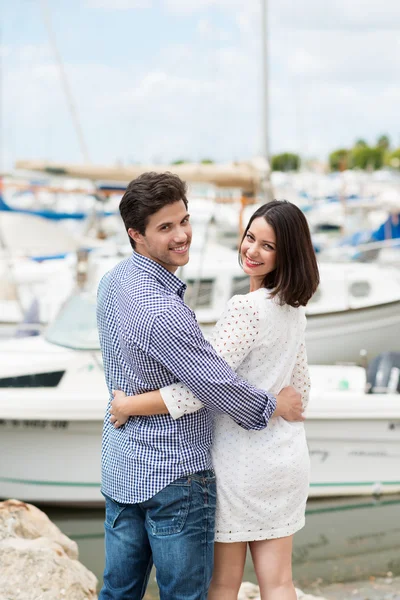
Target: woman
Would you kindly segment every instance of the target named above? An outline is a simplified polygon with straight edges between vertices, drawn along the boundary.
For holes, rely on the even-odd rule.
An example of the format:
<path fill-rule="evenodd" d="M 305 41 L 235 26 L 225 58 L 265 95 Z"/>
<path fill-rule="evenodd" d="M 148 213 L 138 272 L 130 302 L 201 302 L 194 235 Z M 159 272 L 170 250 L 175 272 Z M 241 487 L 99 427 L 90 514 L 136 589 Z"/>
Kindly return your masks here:
<path fill-rule="evenodd" d="M 291 560 L 293 534 L 303 526 L 309 479 L 309 459 L 303 422 L 291 423 L 280 417 L 272 417 L 267 428 L 260 431 L 245 431 L 226 415 L 217 413 L 215 417 L 213 463 L 217 478 L 218 493 L 217 498 L 215 562 L 208 600 L 236 600 L 243 574 L 247 549 L 249 545 L 263 600 L 296 600 L 296 595 L 292 580 Z M 287 201 L 274 201 L 260 207 L 252 216 L 241 241 L 239 256 L 243 271 L 250 276 L 250 292 L 243 296 L 234 296 L 214 329 L 211 342 L 215 348 L 238 374 L 257 386 L 276 394 L 285 386 L 292 385 L 301 393 L 305 409 L 310 387 L 304 338 L 306 321 L 304 308 L 318 286 L 319 280 L 318 269 L 307 222 L 299 208 Z M 117 391 L 111 409 L 111 420 L 118 428 L 129 416 L 169 412 L 175 418 L 202 408 L 201 404 L 183 384 L 178 383 L 161 390 L 130 398 Z"/>

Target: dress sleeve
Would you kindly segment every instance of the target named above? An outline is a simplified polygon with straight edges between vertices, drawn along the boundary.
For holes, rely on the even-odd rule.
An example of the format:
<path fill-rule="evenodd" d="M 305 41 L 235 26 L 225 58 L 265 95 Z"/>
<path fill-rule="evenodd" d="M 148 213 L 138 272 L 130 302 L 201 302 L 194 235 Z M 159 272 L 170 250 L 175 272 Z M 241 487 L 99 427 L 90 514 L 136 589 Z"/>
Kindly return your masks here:
<path fill-rule="evenodd" d="M 227 307 L 214 328 L 209 341 L 216 351 L 228 364 L 235 372 L 254 346 L 259 334 L 259 312 L 254 299 L 247 296 L 235 296 L 229 302 Z M 160 393 L 172 417 L 176 419 L 186 414 L 196 412 L 204 406 L 183 383 L 177 383 L 161 389 Z"/>
<path fill-rule="evenodd" d="M 303 409 L 306 409 L 308 403 L 311 384 L 309 373 L 305 343 L 304 342 L 300 344 L 296 360 L 296 363 L 292 374 L 291 385 L 301 394 L 302 398 Z"/>

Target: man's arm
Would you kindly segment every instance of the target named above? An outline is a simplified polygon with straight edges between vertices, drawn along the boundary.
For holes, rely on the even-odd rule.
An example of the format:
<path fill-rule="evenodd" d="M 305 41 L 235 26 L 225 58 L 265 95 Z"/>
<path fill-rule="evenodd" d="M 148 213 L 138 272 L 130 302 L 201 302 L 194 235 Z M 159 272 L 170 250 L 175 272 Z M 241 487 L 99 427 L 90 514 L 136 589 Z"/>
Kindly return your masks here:
<path fill-rule="evenodd" d="M 210 338 L 210 343 L 215 349 L 218 355 L 222 357 L 235 372 L 254 346 L 257 340 L 260 330 L 259 314 L 253 298 L 240 296 L 232 299 L 218 321 Z M 163 400 L 171 416 L 175 419 L 199 410 L 205 405 L 181 382 L 159 389 L 160 395 L 155 393 L 149 394 L 145 397 L 137 396 L 138 404 L 134 409 L 139 410 L 141 415 L 145 409 L 152 415 L 158 409 L 164 413 Z M 282 417 L 291 421 L 303 420 L 300 410 L 300 398 L 293 386 L 282 389 L 276 398 L 277 406 L 273 415 Z"/>
<path fill-rule="evenodd" d="M 198 325 L 189 309 L 182 304 L 168 311 L 156 320 L 153 327 L 151 345 L 147 353 L 173 373 L 208 409 L 229 414 L 237 423 L 246 429 L 261 429 L 267 425 L 269 419 L 276 409 L 276 399 L 264 391 L 256 388 L 237 376 L 227 364 L 204 338 Z M 232 324 L 235 330 L 234 336 L 226 343 L 240 364 L 251 346 L 251 341 L 247 335 L 248 331 L 257 331 L 256 323 L 252 322 L 251 307 L 244 310 L 235 305 L 232 314 L 235 320 Z M 282 406 L 286 412 L 296 412 L 297 419 L 301 419 L 301 409 L 294 406 L 299 403 L 299 395 L 292 390 L 283 395 Z"/>
<path fill-rule="evenodd" d="M 114 391 L 114 398 L 111 404 L 110 413 L 110 421 L 117 427 L 124 425 L 130 416 L 147 416 L 161 414 L 169 414 L 175 419 L 199 410 L 205 405 L 195 397 L 186 386 L 180 383 L 165 387 L 161 389 L 143 393 L 135 396 L 127 396 L 123 391 Z M 272 416 L 281 416 L 287 420 L 297 421 L 304 419 L 299 414 L 299 397 L 294 387 L 286 387 L 277 396 L 277 407 Z M 298 387 L 304 385 L 303 372 L 296 372 L 301 381 L 295 377 L 292 383 L 301 390 L 302 402 L 302 408 L 305 408 L 306 390 Z M 176 401 L 175 396 L 177 385 L 181 391 L 181 399 Z"/>
<path fill-rule="evenodd" d="M 205 406 L 182 381 L 157 390 L 143 393 L 136 396 L 126 396 L 122 391 L 115 391 L 110 411 L 111 415 L 110 421 L 117 426 L 123 425 L 130 416 L 138 416 L 160 414 L 169 414 L 175 419 L 199 410 Z M 232 299 L 227 308 L 214 328 L 211 343 L 218 353 L 233 370 L 237 369 L 252 347 L 258 335 L 258 328 L 253 326 L 258 319 L 258 312 L 252 305 L 240 306 L 240 322 L 238 326 L 238 332 L 241 336 L 224 333 L 232 326 L 229 322 L 233 320 L 237 321 L 236 308 Z"/>

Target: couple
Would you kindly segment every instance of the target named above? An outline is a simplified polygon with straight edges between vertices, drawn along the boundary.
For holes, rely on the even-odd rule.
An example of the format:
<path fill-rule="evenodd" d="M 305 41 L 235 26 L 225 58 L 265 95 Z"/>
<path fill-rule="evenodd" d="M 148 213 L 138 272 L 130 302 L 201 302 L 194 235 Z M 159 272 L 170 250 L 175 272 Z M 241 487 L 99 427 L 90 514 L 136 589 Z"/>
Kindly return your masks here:
<path fill-rule="evenodd" d="M 106 500 L 104 584 L 98 600 L 139 600 L 144 597 L 150 571 L 154 562 L 161 600 L 236 600 L 249 544 L 263 600 L 296 600 L 291 573 L 292 536 L 303 525 L 308 486 L 309 463 L 302 413 L 308 398 L 309 384 L 304 338 L 306 304 L 318 286 L 318 270 L 306 219 L 299 209 L 290 203 L 274 201 L 259 208 L 250 219 L 238 251 L 243 270 L 250 276 L 250 294 L 233 297 L 215 328 L 211 344 L 204 339 L 193 312 L 184 302 L 185 285 L 174 273 L 188 262 L 192 234 L 185 185 L 175 174 L 145 173 L 130 183 L 120 203 L 120 210 L 134 253 L 102 278 L 98 292 L 98 327 L 111 406 L 104 420 L 102 452 L 102 491 Z"/>

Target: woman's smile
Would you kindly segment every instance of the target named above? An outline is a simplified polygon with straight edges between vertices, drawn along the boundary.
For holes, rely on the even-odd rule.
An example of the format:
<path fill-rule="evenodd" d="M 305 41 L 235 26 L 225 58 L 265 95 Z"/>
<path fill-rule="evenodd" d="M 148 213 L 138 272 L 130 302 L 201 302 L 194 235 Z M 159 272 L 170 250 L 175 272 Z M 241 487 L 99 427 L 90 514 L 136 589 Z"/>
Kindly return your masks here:
<path fill-rule="evenodd" d="M 254 260 L 247 256 L 245 258 L 246 265 L 250 268 L 255 268 L 260 266 L 264 263 L 260 262 L 258 262 Z"/>

